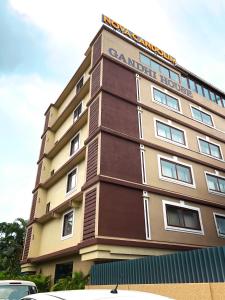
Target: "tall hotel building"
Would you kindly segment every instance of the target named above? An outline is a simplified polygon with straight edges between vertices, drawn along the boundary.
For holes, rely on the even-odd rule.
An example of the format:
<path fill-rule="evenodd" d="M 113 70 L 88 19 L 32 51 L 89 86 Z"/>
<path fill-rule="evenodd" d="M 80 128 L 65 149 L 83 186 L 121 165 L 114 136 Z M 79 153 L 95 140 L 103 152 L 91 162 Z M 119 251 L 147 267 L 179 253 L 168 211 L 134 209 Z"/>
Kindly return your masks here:
<path fill-rule="evenodd" d="M 79 68 L 54 104 L 50 104 L 45 114 L 45 123 L 40 152 L 36 181 L 33 193 L 33 200 L 22 259 L 22 271 L 40 273 L 52 276 L 53 280 L 80 270 L 85 273 L 89 272 L 91 265 L 95 263 L 134 258 L 150 255 L 161 255 L 183 250 L 190 250 L 198 248 L 225 245 L 225 94 L 214 86 L 179 65 L 173 57 L 107 17 L 103 16 L 103 25 L 91 43 Z"/>

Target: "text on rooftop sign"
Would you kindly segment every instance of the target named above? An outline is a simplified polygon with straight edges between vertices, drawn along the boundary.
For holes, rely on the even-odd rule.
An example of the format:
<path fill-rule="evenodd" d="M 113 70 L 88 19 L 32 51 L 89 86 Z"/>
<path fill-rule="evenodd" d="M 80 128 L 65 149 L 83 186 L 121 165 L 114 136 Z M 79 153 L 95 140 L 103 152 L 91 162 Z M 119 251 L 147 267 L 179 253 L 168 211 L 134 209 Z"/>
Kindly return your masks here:
<path fill-rule="evenodd" d="M 114 21 L 110 18 L 104 15 L 102 15 L 102 22 L 107 25 L 111 27 L 117 31 L 128 37 L 134 41 L 142 46 L 160 56 L 170 62 L 174 64 L 176 64 L 176 59 L 162 50 L 155 46 L 150 43 L 134 33 L 129 30 L 118 23 Z"/>

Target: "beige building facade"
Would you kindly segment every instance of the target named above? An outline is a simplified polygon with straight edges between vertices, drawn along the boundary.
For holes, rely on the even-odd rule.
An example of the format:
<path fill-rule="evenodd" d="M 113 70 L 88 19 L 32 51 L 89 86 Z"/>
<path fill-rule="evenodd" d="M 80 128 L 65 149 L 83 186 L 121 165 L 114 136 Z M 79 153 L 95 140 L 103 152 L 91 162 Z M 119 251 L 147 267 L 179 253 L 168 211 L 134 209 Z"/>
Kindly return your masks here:
<path fill-rule="evenodd" d="M 177 64 L 174 58 L 105 16 L 104 24 L 91 43 L 80 66 L 55 103 L 50 105 L 45 114 L 46 118 L 38 163 L 37 177 L 33 193 L 33 200 L 22 260 L 22 272 L 50 275 L 54 281 L 75 271 L 81 271 L 88 273 L 92 264 L 114 260 L 135 258 L 148 255 L 161 255 L 177 251 L 224 245 L 225 231 L 225 94 L 207 82 Z"/>

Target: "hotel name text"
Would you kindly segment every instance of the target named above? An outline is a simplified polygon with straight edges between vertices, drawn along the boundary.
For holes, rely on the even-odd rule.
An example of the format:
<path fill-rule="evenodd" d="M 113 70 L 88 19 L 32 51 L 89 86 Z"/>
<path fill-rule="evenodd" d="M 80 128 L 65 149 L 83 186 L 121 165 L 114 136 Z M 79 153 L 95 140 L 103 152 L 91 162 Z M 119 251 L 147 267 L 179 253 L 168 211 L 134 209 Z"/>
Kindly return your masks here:
<path fill-rule="evenodd" d="M 119 32 L 125 36 L 129 38 L 138 44 L 160 56 L 171 63 L 176 64 L 176 59 L 162 50 L 150 43 L 134 33 L 105 15 L 102 15 L 102 22 L 107 25 Z"/>
<path fill-rule="evenodd" d="M 157 73 L 153 70 L 134 60 L 129 57 L 125 57 L 124 53 L 119 53 L 118 51 L 113 48 L 109 48 L 108 51 L 109 55 L 115 59 L 127 65 L 153 79 L 159 81 L 163 84 L 187 96 L 193 98 L 193 96 L 192 91 L 184 87 L 178 83 L 163 75 Z"/>

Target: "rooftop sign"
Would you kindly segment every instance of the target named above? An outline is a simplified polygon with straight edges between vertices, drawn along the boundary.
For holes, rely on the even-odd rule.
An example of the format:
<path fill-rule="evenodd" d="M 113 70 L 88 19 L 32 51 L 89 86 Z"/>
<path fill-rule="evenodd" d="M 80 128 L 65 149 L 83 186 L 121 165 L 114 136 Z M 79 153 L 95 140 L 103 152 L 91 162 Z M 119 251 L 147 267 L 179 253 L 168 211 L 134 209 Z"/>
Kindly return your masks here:
<path fill-rule="evenodd" d="M 150 43 L 134 33 L 121 25 L 110 18 L 104 15 L 102 15 L 102 22 L 107 25 L 126 36 L 138 44 L 142 46 L 160 56 L 165 59 L 171 63 L 176 64 L 176 59 L 162 50 L 155 46 Z"/>

